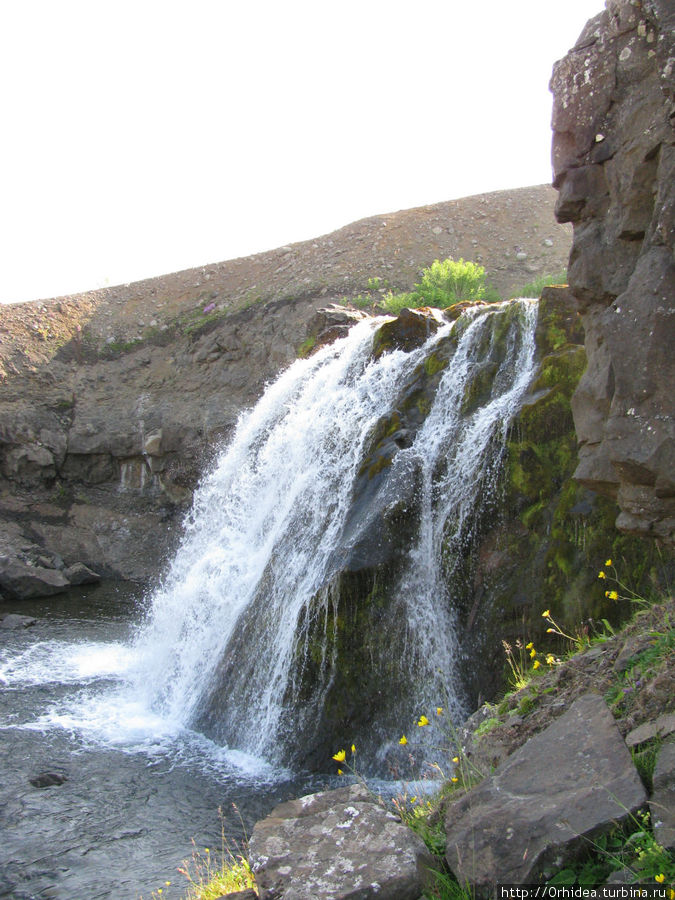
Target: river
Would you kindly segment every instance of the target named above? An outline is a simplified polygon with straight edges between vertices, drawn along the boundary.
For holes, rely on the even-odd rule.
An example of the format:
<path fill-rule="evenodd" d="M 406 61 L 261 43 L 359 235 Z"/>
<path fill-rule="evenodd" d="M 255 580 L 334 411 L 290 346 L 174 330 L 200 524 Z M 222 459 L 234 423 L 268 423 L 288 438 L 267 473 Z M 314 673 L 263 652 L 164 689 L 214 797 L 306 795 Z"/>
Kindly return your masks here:
<path fill-rule="evenodd" d="M 126 585 L 107 584 L 40 601 L 2 604 L 2 612 L 34 616 L 38 621 L 30 628 L 0 631 L 0 896 L 17 900 L 147 899 L 161 886 L 167 900 L 185 895 L 187 879 L 175 871 L 196 847 L 218 856 L 221 845 L 220 807 L 225 833 L 233 848 L 277 802 L 324 786 L 326 779 L 294 778 L 246 755 L 217 746 L 200 735 L 132 704 L 125 675 L 131 665 L 132 637 L 144 607 L 140 591 Z M 30 781 L 47 772 L 65 778 L 62 784 L 36 788 Z"/>

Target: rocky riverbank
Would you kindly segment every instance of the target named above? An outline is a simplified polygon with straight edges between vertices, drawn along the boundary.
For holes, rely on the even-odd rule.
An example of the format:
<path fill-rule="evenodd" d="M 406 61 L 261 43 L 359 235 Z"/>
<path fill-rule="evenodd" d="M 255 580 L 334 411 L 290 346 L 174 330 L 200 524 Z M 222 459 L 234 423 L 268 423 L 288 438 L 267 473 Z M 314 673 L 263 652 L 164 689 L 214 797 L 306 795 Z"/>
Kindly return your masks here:
<path fill-rule="evenodd" d="M 377 799 L 364 782 L 282 804 L 254 828 L 249 849 L 262 900 L 341 900 L 348 897 L 418 900 L 435 894 L 440 882 L 455 883 L 454 896 L 493 896 L 495 884 L 544 884 L 558 875 L 557 885 L 655 883 L 654 878 L 663 873 L 666 886 L 675 873 L 675 601 L 645 607 L 625 629 L 585 647 L 568 659 L 549 664 L 543 676 L 531 667 L 527 685 L 495 704 L 483 706 L 454 736 L 447 759 L 456 754 L 453 779 L 447 782 L 440 798 L 409 797 L 421 788 L 412 782 L 396 808 Z M 411 828 L 400 822 L 401 809 Z"/>

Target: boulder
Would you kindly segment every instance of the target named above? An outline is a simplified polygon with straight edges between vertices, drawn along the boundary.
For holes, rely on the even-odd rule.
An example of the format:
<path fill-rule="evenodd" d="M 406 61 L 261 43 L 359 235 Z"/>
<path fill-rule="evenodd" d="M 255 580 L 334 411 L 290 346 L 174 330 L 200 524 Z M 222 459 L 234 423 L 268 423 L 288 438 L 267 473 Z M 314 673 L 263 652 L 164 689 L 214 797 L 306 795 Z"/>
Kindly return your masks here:
<path fill-rule="evenodd" d="M 63 592 L 70 586 L 70 582 L 62 571 L 30 565 L 19 559 L 3 556 L 0 560 L 0 590 L 11 598 L 21 600 L 52 595 Z"/>
<path fill-rule="evenodd" d="M 78 562 L 69 567 L 64 570 L 64 575 L 69 581 L 71 585 L 76 586 L 97 583 L 101 580 L 101 577 L 82 563 Z"/>
<path fill-rule="evenodd" d="M 0 618 L 0 628 L 7 630 L 17 630 L 35 625 L 37 623 L 37 619 L 33 617 L 16 614 L 8 614 Z"/>
<path fill-rule="evenodd" d="M 59 786 L 63 784 L 68 780 L 68 776 L 60 772 L 43 772 L 29 779 L 31 786 L 38 788 L 44 788 L 54 786 Z"/>
<path fill-rule="evenodd" d="M 671 739 L 659 749 L 653 776 L 653 793 L 650 800 L 651 819 L 656 839 L 662 846 L 671 851 L 675 851 L 675 740 Z"/>
<path fill-rule="evenodd" d="M 665 713 L 654 720 L 647 722 L 632 730 L 626 737 L 626 745 L 630 748 L 635 747 L 639 745 L 655 738 L 664 738 L 675 732 L 675 713 Z"/>
<path fill-rule="evenodd" d="M 573 409 L 580 447 L 576 476 L 585 487 L 617 499 L 620 509 L 616 526 L 629 533 L 654 535 L 672 546 L 675 527 L 675 448 L 673 386 L 675 375 L 673 298 L 675 294 L 675 153 L 672 124 L 673 92 L 672 61 L 675 56 L 675 34 L 668 4 L 654 0 L 612 0 L 607 9 L 588 23 L 574 48 L 554 68 L 551 86 L 554 95 L 553 128 L 554 185 L 560 192 L 555 214 L 560 222 L 573 222 L 574 234 L 568 281 L 583 310 L 588 366 L 575 395 Z"/>
<path fill-rule="evenodd" d="M 360 784 L 307 796 L 281 804 L 254 827 L 249 844 L 250 857 L 262 900 L 338 900 L 349 897 L 353 900 L 419 900 L 433 866 L 432 858 L 421 839 L 382 805 Z"/>
<path fill-rule="evenodd" d="M 375 334 L 373 349 L 374 356 L 378 358 L 385 352 L 395 349 L 399 349 L 408 352 L 424 344 L 431 334 L 435 333 L 444 322 L 444 318 L 441 310 L 429 308 L 413 309 L 403 308 L 397 318 L 382 325 Z"/>
<path fill-rule="evenodd" d="M 479 894 L 489 892 L 496 883 L 530 884 L 551 874 L 583 841 L 625 819 L 646 801 L 644 788 L 612 716 L 603 699 L 596 694 L 587 694 L 577 699 L 567 712 L 519 748 L 498 767 L 494 774 L 449 807 L 446 814 L 447 862 L 461 884 L 469 883 Z"/>

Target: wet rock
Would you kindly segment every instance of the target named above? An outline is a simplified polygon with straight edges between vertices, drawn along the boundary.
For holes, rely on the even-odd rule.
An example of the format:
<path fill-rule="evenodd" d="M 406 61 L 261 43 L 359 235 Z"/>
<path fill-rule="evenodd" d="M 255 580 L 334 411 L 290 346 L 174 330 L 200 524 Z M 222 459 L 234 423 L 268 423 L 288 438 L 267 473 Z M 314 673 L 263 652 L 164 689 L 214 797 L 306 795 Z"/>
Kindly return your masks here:
<path fill-rule="evenodd" d="M 435 333 L 444 321 L 441 311 L 432 308 L 412 309 L 403 308 L 396 319 L 381 326 L 375 334 L 373 346 L 373 353 L 376 359 L 385 352 L 395 349 L 399 349 L 408 352 L 424 344 L 431 334 Z"/>
<path fill-rule="evenodd" d="M 82 563 L 78 562 L 69 567 L 64 570 L 64 575 L 69 581 L 71 585 L 76 586 L 87 584 L 99 583 L 102 577 Z"/>
<path fill-rule="evenodd" d="M 467 882 L 480 893 L 488 891 L 498 882 L 520 884 L 536 881 L 573 851 L 585 836 L 601 832 L 626 818 L 646 800 L 645 791 L 623 740 L 603 699 L 599 695 L 587 694 L 578 699 L 567 712 L 517 750 L 488 778 L 462 798 L 449 806 L 446 817 L 447 862 L 461 884 Z"/>
<path fill-rule="evenodd" d="M 444 318 L 448 321 L 456 321 L 466 309 L 477 307 L 483 307 L 489 305 L 483 301 L 460 301 L 445 309 L 442 312 Z"/>
<path fill-rule="evenodd" d="M 70 586 L 70 582 L 61 571 L 30 565 L 18 559 L 2 556 L 0 560 L 0 590 L 11 598 L 23 600 L 38 597 L 49 596 L 63 592 Z"/>
<path fill-rule="evenodd" d="M 433 861 L 422 840 L 394 815 L 374 800 L 371 794 L 360 784 L 345 788 L 311 795 L 279 805 L 266 818 L 255 825 L 250 841 L 249 850 L 262 900 L 337 900 L 349 898 L 388 900 L 418 900 L 425 887 Z"/>
<path fill-rule="evenodd" d="M 671 739 L 661 747 L 659 751 L 653 776 L 653 792 L 650 802 L 651 818 L 656 839 L 661 845 L 670 850 L 675 850 L 675 740 Z"/>
<path fill-rule="evenodd" d="M 675 154 L 671 119 L 674 97 L 672 73 L 675 39 L 668 5 L 654 0 L 637 5 L 627 0 L 617 0 L 588 23 L 575 47 L 554 68 L 551 86 L 554 95 L 553 138 L 554 185 L 558 188 L 557 219 L 575 225 L 569 269 L 569 283 L 584 312 L 588 366 L 575 395 L 572 409 L 581 446 L 576 477 L 586 487 L 617 499 L 620 509 L 617 526 L 626 532 L 653 535 L 672 545 L 675 526 L 675 440 L 673 433 L 675 363 L 672 348 L 675 338 L 675 320 L 672 299 L 675 294 Z"/>
<path fill-rule="evenodd" d="M 0 628 L 8 630 L 16 630 L 33 626 L 37 623 L 37 619 L 33 617 L 16 614 L 8 614 L 0 618 Z"/>
<path fill-rule="evenodd" d="M 59 786 L 63 784 L 68 780 L 68 776 L 62 773 L 56 772 L 44 772 L 29 779 L 31 786 L 38 788 L 44 788 L 54 786 Z"/>

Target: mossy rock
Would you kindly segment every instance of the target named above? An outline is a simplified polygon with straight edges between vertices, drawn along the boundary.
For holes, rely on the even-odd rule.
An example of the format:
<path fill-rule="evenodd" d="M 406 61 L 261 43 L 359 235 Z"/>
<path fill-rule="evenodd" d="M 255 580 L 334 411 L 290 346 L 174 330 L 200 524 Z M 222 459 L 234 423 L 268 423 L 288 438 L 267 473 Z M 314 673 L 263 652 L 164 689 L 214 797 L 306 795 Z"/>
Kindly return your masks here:
<path fill-rule="evenodd" d="M 404 307 L 396 319 L 384 323 L 375 333 L 373 341 L 373 355 L 376 360 L 385 352 L 395 349 L 399 349 L 408 352 L 423 345 L 430 336 L 437 331 L 442 323 L 440 316 L 436 311 L 429 309 L 422 309 L 412 310 Z"/>
<path fill-rule="evenodd" d="M 405 615 L 392 598 L 399 571 L 395 568 L 376 568 L 355 572 L 343 571 L 315 597 L 298 630 L 304 637 L 297 645 L 294 665 L 297 673 L 295 697 L 289 699 L 289 706 L 311 708 L 311 718 L 306 724 L 314 739 L 305 743 L 296 741 L 289 754 L 297 764 L 321 771 L 333 770 L 331 758 L 336 748 L 356 741 L 363 759 L 373 769 L 378 752 L 390 729 L 395 733 L 396 719 L 405 696 L 411 693 L 412 686 L 397 649 L 404 645 Z M 375 734 L 371 725 L 375 721 L 386 724 L 381 733 Z M 295 734 L 302 734 L 302 718 Z"/>
<path fill-rule="evenodd" d="M 475 375 L 467 384 L 462 401 L 461 408 L 461 412 L 463 416 L 468 416 L 489 400 L 492 390 L 494 382 L 494 376 L 498 369 L 498 362 L 489 361 L 478 369 Z"/>
<path fill-rule="evenodd" d="M 583 344 L 584 340 L 583 326 L 573 294 L 567 286 L 550 286 L 543 289 L 539 303 L 538 319 L 535 337 L 536 343 L 542 357 L 561 348 L 566 344 Z"/>

